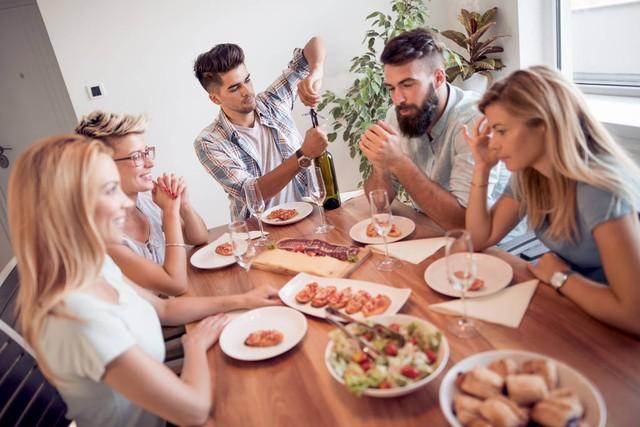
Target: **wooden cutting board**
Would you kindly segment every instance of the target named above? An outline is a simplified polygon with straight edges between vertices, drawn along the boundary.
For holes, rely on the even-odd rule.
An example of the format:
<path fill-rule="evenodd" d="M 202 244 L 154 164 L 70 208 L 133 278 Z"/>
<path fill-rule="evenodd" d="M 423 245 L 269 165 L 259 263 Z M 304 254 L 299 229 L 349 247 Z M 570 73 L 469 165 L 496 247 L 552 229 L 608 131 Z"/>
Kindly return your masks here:
<path fill-rule="evenodd" d="M 310 256 L 303 253 L 287 251 L 280 249 L 269 249 L 262 252 L 254 259 L 252 266 L 258 269 L 284 274 L 293 275 L 303 272 L 324 277 L 332 277 L 337 278 L 348 277 L 354 270 L 358 268 L 371 253 L 370 249 L 366 247 L 360 249 L 357 255 L 358 259 L 356 262 L 341 261 L 329 256 Z"/>

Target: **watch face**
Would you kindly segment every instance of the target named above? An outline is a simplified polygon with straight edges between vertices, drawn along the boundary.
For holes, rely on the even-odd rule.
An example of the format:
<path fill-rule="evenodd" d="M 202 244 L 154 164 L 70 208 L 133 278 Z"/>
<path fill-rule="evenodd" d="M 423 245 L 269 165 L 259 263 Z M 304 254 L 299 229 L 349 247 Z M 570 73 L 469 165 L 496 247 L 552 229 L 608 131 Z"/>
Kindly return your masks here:
<path fill-rule="evenodd" d="M 568 277 L 566 273 L 562 272 L 556 272 L 551 276 L 550 283 L 556 289 L 562 286 L 567 279 Z"/>
<path fill-rule="evenodd" d="M 310 166 L 311 164 L 311 159 L 307 157 L 303 156 L 298 159 L 298 163 L 300 167 L 306 168 Z"/>

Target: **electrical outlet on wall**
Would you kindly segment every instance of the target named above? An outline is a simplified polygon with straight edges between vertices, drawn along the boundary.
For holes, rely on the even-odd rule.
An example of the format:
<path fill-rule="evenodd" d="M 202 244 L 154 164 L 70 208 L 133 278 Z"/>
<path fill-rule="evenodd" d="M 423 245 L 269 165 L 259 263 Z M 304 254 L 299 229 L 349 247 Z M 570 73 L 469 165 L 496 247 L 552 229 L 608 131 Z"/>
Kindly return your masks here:
<path fill-rule="evenodd" d="M 90 99 L 94 99 L 103 97 L 105 94 L 104 85 L 101 83 L 93 83 L 95 84 L 90 84 L 86 86 L 88 96 Z"/>

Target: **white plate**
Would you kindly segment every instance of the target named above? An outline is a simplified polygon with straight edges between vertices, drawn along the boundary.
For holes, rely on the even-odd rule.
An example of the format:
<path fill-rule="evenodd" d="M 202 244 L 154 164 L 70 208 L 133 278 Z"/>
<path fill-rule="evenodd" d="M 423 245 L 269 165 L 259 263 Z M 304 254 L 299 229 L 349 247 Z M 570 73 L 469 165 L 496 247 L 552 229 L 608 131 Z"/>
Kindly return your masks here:
<path fill-rule="evenodd" d="M 275 306 L 255 309 L 242 314 L 234 319 L 225 327 L 220 336 L 220 348 L 228 356 L 238 360 L 249 361 L 263 360 L 274 357 L 283 353 L 294 347 L 305 336 L 307 329 L 307 320 L 300 312 L 287 307 L 279 307 Z M 243 344 L 249 334 L 258 330 L 268 330 L 273 329 L 280 331 L 283 335 L 283 341 L 277 345 L 270 347 L 251 347 Z"/>
<path fill-rule="evenodd" d="M 305 273 L 299 273 L 283 286 L 279 292 L 279 296 L 284 303 L 293 308 L 307 314 L 317 317 L 326 318 L 325 308 L 313 308 L 310 303 L 304 304 L 298 303 L 295 298 L 296 294 L 306 286 L 309 282 L 316 282 L 323 286 L 333 285 L 339 290 L 350 287 L 354 293 L 360 290 L 364 290 L 370 293 L 374 297 L 378 294 L 383 294 L 387 296 L 391 299 L 391 304 L 383 314 L 389 315 L 397 313 L 402 307 L 410 296 L 411 292 L 410 288 L 404 288 L 400 289 L 371 282 L 348 279 L 332 278 L 326 278 L 312 275 Z M 350 315 L 356 319 L 361 320 L 366 319 L 360 312 Z"/>
<path fill-rule="evenodd" d="M 235 263 L 236 261 L 234 256 L 226 256 L 220 255 L 215 252 L 215 248 L 219 245 L 230 241 L 229 233 L 224 233 L 224 234 L 212 242 L 201 248 L 191 256 L 190 261 L 194 267 L 202 269 L 212 269 L 224 267 Z M 254 239 L 259 238 L 261 235 L 260 231 L 250 231 L 249 233 L 251 238 Z M 266 231 L 264 235 L 269 235 Z"/>
<path fill-rule="evenodd" d="M 455 380 L 458 374 L 466 372 L 479 365 L 487 366 L 494 361 L 505 358 L 511 358 L 518 364 L 531 359 L 550 359 L 557 363 L 559 386 L 563 388 L 569 388 L 575 392 L 584 406 L 585 410 L 584 422 L 593 427 L 604 427 L 606 423 L 606 406 L 600 393 L 590 381 L 580 373 L 566 364 L 547 356 L 538 353 L 515 350 L 494 350 L 476 354 L 466 358 L 459 362 L 450 369 L 442 380 L 439 392 L 439 398 L 441 409 L 450 425 L 456 427 L 461 427 L 452 410 L 452 405 L 455 388 Z"/>
<path fill-rule="evenodd" d="M 464 296 L 470 298 L 485 296 L 492 294 L 508 286 L 512 279 L 513 275 L 512 267 L 508 263 L 497 257 L 481 253 L 474 253 L 477 267 L 477 277 L 485 282 L 485 287 L 477 291 L 467 291 Z M 447 279 L 446 264 L 445 258 L 443 257 L 432 263 L 425 271 L 424 278 L 428 286 L 439 293 L 454 297 L 460 297 L 460 292 L 454 289 Z"/>
<path fill-rule="evenodd" d="M 419 381 L 404 387 L 398 387 L 387 389 L 368 389 L 363 392 L 363 395 L 374 397 L 387 398 L 405 395 L 410 393 L 422 387 L 437 377 L 446 367 L 449 356 L 449 346 L 446 337 L 442 333 L 442 339 L 438 354 L 437 360 L 438 364 L 434 372 Z M 423 319 L 409 315 L 397 314 L 388 316 L 377 316 L 370 318 L 378 323 L 385 325 L 392 323 L 397 323 L 402 325 L 410 323 L 414 321 L 436 331 L 440 330 L 435 325 Z M 333 347 L 333 341 L 330 340 L 325 351 L 325 364 L 329 372 L 335 380 L 344 385 L 344 380 L 335 372 L 330 362 L 330 358 Z"/>
<path fill-rule="evenodd" d="M 381 236 L 371 237 L 367 236 L 366 229 L 371 222 L 371 218 L 363 220 L 352 226 L 349 232 L 350 237 L 355 241 L 367 244 L 383 244 L 384 242 Z M 389 243 L 398 241 L 403 239 L 413 232 L 415 229 L 415 223 L 409 218 L 398 216 L 393 216 L 393 221 L 401 234 L 396 237 L 387 237 L 387 242 Z"/>
<path fill-rule="evenodd" d="M 262 216 L 262 221 L 267 224 L 274 225 L 285 225 L 295 223 L 303 219 L 312 213 L 314 207 L 310 204 L 305 202 L 291 202 L 278 205 L 273 207 L 265 211 Z M 277 209 L 296 209 L 298 214 L 289 219 L 284 221 L 274 220 L 268 220 L 268 214 Z"/>

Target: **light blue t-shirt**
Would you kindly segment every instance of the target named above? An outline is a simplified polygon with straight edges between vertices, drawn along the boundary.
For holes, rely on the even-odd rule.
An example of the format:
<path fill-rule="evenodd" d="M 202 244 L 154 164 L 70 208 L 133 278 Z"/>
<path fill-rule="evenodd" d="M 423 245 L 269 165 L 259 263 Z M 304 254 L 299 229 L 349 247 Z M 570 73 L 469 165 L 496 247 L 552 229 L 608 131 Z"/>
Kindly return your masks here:
<path fill-rule="evenodd" d="M 576 190 L 576 197 L 578 236 L 575 242 L 568 240 L 554 240 L 545 235 L 550 225 L 546 219 L 540 227 L 534 230 L 537 237 L 542 242 L 552 251 L 569 263 L 571 269 L 588 278 L 603 283 L 608 283 L 606 278 L 598 248 L 592 232 L 601 223 L 620 218 L 634 211 L 632 204 L 628 201 L 619 198 L 610 191 L 597 188 L 582 182 L 578 182 Z M 511 182 L 505 190 L 504 195 L 514 198 Z"/>

